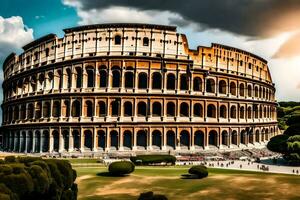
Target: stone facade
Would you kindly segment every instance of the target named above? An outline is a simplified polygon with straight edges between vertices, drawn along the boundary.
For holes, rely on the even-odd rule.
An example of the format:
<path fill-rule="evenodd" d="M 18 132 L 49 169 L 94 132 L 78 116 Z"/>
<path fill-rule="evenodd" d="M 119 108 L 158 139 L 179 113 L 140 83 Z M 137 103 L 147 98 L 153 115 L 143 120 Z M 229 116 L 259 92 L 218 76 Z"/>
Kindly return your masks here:
<path fill-rule="evenodd" d="M 178 151 L 198 151 L 219 149 L 250 148 L 264 144 L 273 136 L 278 134 L 276 110 L 275 91 L 266 61 L 260 57 L 239 49 L 213 43 L 211 47 L 199 47 L 195 50 L 190 50 L 185 35 L 176 32 L 176 27 L 144 24 L 101 24 L 66 29 L 63 39 L 51 34 L 41 38 L 23 47 L 25 51 L 20 55 L 11 54 L 4 62 L 4 78 L 3 89 L 4 93 L 2 126 L 5 131 L 2 140 L 6 151 L 46 153 L 64 152 L 143 151 L 167 151 L 171 149 Z"/>

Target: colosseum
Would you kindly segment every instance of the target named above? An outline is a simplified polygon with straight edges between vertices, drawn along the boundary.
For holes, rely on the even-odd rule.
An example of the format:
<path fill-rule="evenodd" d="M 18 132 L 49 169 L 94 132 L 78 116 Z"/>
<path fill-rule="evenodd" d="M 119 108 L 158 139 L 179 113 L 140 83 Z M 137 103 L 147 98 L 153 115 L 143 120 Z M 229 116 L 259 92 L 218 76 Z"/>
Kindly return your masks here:
<path fill-rule="evenodd" d="M 177 32 L 174 26 L 139 24 L 97 24 L 64 29 L 64 37 L 60 38 L 51 33 L 24 46 L 24 51 L 19 55 L 13 53 L 7 57 L 3 65 L 4 74 L 3 91 L 3 120 L 2 124 L 3 134 L 2 140 L 4 151 L 32 153 L 86 153 L 154 151 L 161 152 L 193 152 L 227 150 L 261 147 L 273 136 L 278 134 L 276 110 L 275 89 L 266 60 L 253 54 L 236 48 L 214 43 L 209 47 L 199 46 L 195 49 L 190 49 L 185 35 Z"/>

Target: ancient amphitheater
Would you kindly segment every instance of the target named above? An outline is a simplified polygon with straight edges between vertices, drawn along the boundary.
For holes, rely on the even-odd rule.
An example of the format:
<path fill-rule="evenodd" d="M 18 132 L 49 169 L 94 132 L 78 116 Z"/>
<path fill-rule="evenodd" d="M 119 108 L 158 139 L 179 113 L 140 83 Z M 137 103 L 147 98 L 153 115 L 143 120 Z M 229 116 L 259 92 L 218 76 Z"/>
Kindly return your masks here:
<path fill-rule="evenodd" d="M 176 27 L 170 26 L 143 24 L 98 24 L 65 29 L 64 38 L 59 38 L 52 33 L 23 46 L 24 52 L 20 55 L 10 54 L 4 62 L 3 105 L 2 141 L 5 150 L 14 152 L 53 153 L 57 152 L 66 153 L 140 151 L 186 151 L 197 152 L 207 150 L 250 148 L 264 145 L 270 138 L 278 133 L 276 110 L 275 91 L 266 60 L 243 50 L 219 44 L 213 44 L 209 47 L 200 46 L 194 50 L 190 49 L 185 35 L 176 32 Z"/>

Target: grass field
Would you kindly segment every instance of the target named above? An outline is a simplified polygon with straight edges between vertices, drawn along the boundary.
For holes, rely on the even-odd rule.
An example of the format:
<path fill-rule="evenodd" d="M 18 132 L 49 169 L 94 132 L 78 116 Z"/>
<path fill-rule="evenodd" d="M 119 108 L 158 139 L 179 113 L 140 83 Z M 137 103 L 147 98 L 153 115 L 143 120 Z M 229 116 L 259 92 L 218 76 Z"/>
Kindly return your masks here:
<path fill-rule="evenodd" d="M 232 170 L 210 169 L 208 178 L 199 180 L 195 179 L 181 179 L 179 175 L 187 173 L 189 167 L 185 166 L 183 167 L 136 167 L 136 170 L 130 176 L 122 177 L 110 177 L 98 175 L 108 170 L 104 167 L 92 168 L 75 168 L 78 174 L 77 182 L 79 189 L 79 199 L 128 200 L 136 199 L 141 192 L 153 191 L 154 193 L 163 194 L 170 200 L 180 200 L 184 199 L 191 200 L 207 199 L 211 200 L 216 199 L 232 200 L 236 199 L 241 200 L 246 200 L 250 199 L 255 200 L 263 199 L 300 200 L 300 176 L 262 173 Z"/>

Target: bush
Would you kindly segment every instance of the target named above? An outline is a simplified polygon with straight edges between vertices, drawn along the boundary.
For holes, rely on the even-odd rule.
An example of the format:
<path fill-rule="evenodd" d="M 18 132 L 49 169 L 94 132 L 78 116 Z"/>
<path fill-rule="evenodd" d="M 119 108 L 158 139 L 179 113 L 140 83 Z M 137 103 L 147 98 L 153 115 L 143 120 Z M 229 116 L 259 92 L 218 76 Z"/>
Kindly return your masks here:
<path fill-rule="evenodd" d="M 284 133 L 284 134 L 289 136 L 300 135 L 300 121 L 299 123 L 290 125 L 286 130 Z"/>
<path fill-rule="evenodd" d="M 138 199 L 139 200 L 168 200 L 167 197 L 163 196 L 165 195 L 155 194 L 151 191 L 149 192 L 141 193 Z"/>
<path fill-rule="evenodd" d="M 5 159 L 6 164 L 7 163 L 11 163 L 16 162 L 16 157 L 14 156 L 6 156 Z"/>
<path fill-rule="evenodd" d="M 108 169 L 110 174 L 120 176 L 132 173 L 134 171 L 135 167 L 133 163 L 129 161 L 116 161 L 118 162 L 114 162 L 109 165 Z"/>
<path fill-rule="evenodd" d="M 169 163 L 173 165 L 174 165 L 176 161 L 176 157 L 175 157 L 171 155 L 137 155 L 139 156 L 131 157 L 130 160 L 135 164 L 139 164 L 146 165 L 153 164 L 164 163 L 168 164 Z"/>
<path fill-rule="evenodd" d="M 297 115 L 291 115 L 286 122 L 287 125 L 291 125 L 296 124 L 300 122 L 300 115 L 299 114 Z"/>
<path fill-rule="evenodd" d="M 268 141 L 267 148 L 271 151 L 281 153 L 286 153 L 287 151 L 287 144 L 286 142 L 289 137 L 288 135 L 278 135 L 273 137 L 272 137 L 269 142 Z"/>
<path fill-rule="evenodd" d="M 208 176 L 208 171 L 206 167 L 202 165 L 197 165 L 199 166 L 192 166 L 189 170 L 188 172 L 191 174 L 198 176 L 199 179 L 204 178 Z"/>

